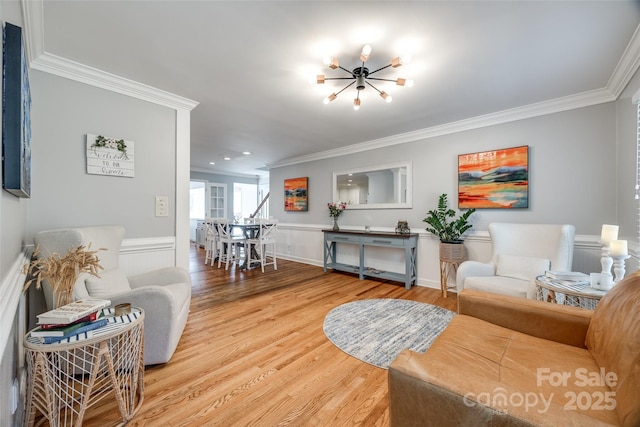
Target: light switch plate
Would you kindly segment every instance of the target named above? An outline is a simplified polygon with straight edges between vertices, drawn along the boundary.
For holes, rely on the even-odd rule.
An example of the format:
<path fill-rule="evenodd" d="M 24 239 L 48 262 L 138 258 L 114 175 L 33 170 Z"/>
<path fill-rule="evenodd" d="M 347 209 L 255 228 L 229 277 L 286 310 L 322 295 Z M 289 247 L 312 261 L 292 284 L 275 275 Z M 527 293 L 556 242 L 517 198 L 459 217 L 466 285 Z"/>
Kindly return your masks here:
<path fill-rule="evenodd" d="M 166 196 L 156 196 L 155 199 L 155 216 L 158 217 L 167 217 L 168 215 L 168 197 Z"/>

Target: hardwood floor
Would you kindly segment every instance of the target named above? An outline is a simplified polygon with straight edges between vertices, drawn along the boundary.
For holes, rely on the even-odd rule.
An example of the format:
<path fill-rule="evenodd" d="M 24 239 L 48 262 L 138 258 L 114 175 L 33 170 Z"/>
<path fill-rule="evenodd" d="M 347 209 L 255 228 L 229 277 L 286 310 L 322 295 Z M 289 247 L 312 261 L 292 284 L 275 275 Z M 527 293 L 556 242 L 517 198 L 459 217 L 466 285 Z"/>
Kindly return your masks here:
<path fill-rule="evenodd" d="M 420 287 L 405 290 L 402 283 L 368 280 L 360 281 L 355 275 L 323 272 L 322 268 L 283 260 L 278 260 L 278 271 L 268 266 L 263 274 L 259 268 L 246 271 L 205 266 L 203 249 L 193 249 L 190 262 L 193 294 L 189 319 L 177 350 L 169 363 L 145 368 L 145 401 L 130 426 L 219 426 L 343 425 L 388 426 L 387 371 L 364 363 L 345 354 L 328 341 L 323 332 L 323 320 L 328 311 L 344 302 L 372 298 L 397 298 L 425 302 L 456 310 L 456 294 L 444 299 L 437 290 Z M 118 416 L 116 403 L 106 402 L 87 411 L 84 425 L 91 427 L 117 423 Z"/>

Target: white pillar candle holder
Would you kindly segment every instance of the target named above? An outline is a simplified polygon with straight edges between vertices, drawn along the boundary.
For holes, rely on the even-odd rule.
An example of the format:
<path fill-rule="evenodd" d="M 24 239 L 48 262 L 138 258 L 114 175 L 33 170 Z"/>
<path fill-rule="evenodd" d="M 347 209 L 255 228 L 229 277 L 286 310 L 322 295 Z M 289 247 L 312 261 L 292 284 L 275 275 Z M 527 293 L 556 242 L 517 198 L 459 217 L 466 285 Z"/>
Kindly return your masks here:
<path fill-rule="evenodd" d="M 603 244 L 601 254 L 601 263 L 602 269 L 601 273 L 604 274 L 611 274 L 611 269 L 613 264 L 613 260 L 609 254 L 610 249 L 608 244 Z"/>
<path fill-rule="evenodd" d="M 615 277 L 614 281 L 614 285 L 618 284 L 625 276 L 625 261 L 630 255 L 618 255 L 612 257 L 613 261 L 613 266 Z"/>
<path fill-rule="evenodd" d="M 611 269 L 613 264 L 613 260 L 610 256 L 610 244 L 612 240 L 617 240 L 618 236 L 619 227 L 616 225 L 603 224 L 601 232 L 601 236 L 600 241 L 603 246 L 602 248 L 601 257 L 602 274 L 611 274 Z"/>

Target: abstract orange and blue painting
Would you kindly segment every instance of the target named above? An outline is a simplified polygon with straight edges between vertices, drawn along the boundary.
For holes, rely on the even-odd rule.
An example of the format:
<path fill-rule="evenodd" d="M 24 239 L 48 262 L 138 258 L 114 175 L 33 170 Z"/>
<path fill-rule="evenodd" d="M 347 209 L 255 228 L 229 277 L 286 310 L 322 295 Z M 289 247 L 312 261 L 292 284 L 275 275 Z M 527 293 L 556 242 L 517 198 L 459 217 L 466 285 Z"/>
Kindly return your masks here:
<path fill-rule="evenodd" d="M 308 211 L 308 177 L 302 177 L 300 178 L 284 179 L 284 188 L 285 192 L 284 196 L 285 206 L 285 211 Z"/>
<path fill-rule="evenodd" d="M 528 146 L 516 147 L 476 153 L 458 155 L 458 205 L 459 209 L 472 208 L 528 208 Z"/>

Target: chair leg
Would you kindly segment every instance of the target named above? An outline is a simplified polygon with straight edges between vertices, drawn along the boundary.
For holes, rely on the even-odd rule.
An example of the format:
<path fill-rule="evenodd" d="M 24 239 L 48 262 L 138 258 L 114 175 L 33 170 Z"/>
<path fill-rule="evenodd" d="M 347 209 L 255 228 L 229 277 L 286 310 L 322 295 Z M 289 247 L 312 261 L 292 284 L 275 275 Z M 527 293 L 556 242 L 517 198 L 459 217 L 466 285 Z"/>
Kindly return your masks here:
<path fill-rule="evenodd" d="M 235 249 L 234 245 L 232 243 L 228 243 L 227 246 L 226 261 L 225 270 L 228 270 L 229 266 L 229 258 L 233 256 L 232 254 Z"/>
<path fill-rule="evenodd" d="M 215 241 L 213 242 L 212 243 L 212 248 L 211 261 L 211 265 L 213 268 L 215 261 L 217 254 L 219 259 L 219 244 Z"/>
<path fill-rule="evenodd" d="M 273 258 L 274 270 L 277 270 L 277 265 L 276 250 L 276 246 L 274 242 L 273 247 L 273 251 L 272 256 Z"/>
<path fill-rule="evenodd" d="M 220 242 L 220 254 L 218 258 L 218 268 L 222 267 L 221 266 L 222 259 L 225 252 L 226 243 Z"/>

